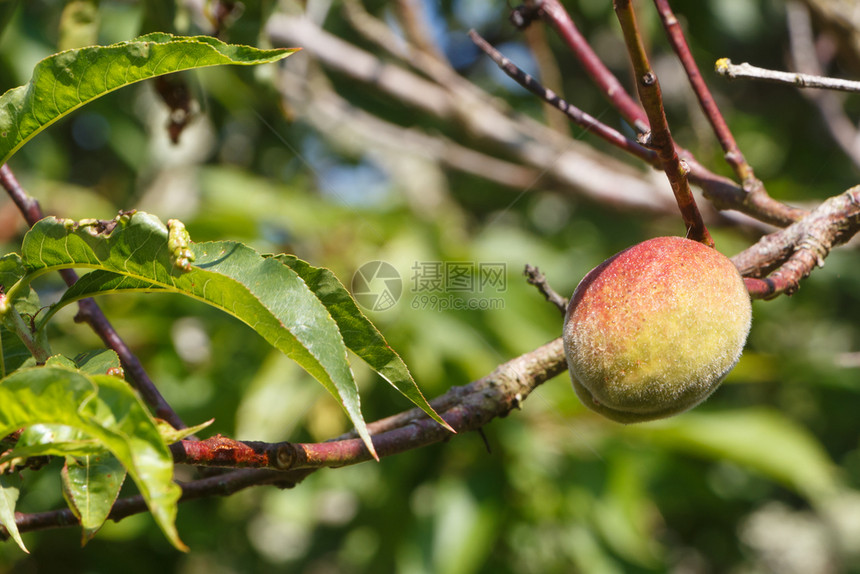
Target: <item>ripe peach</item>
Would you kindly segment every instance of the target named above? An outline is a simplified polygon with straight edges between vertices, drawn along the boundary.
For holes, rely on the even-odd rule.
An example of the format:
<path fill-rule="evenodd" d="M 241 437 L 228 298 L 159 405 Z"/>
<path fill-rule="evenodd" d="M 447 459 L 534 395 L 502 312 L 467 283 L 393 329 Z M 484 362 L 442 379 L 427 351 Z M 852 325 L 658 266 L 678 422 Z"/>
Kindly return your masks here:
<path fill-rule="evenodd" d="M 678 237 L 659 237 L 640 243 L 613 256 L 587 274 L 576 288 L 567 310 L 563 334 L 564 347 L 575 391 L 587 407 L 615 421 L 629 423 L 668 417 L 694 407 L 709 396 L 739 360 L 751 324 L 751 305 L 749 296 L 739 272 L 724 255 L 698 242 Z"/>

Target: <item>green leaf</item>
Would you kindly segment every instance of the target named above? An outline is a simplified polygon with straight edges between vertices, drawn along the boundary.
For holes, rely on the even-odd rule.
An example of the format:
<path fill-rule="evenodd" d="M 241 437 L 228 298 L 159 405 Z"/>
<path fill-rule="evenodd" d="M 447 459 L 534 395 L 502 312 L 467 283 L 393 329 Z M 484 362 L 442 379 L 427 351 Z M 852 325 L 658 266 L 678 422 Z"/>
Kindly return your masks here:
<path fill-rule="evenodd" d="M 32 357 L 32 353 L 19 334 L 22 329 L 29 334 L 31 323 L 41 310 L 38 294 L 28 287 L 26 291 L 26 296 L 17 296 L 14 300 L 12 305 L 14 311 L 8 307 L 9 297 L 4 301 L 0 294 L 0 342 L 2 342 L 2 355 L 0 355 L 0 377 L 4 376 L 23 366 Z M 13 253 L 0 258 L 0 293 L 5 293 L 12 297 L 10 290 L 15 285 L 26 275 L 26 270 L 19 255 Z M 44 338 L 36 341 L 47 348 L 47 342 Z"/>
<path fill-rule="evenodd" d="M 4 376 L 20 368 L 31 356 L 30 352 L 18 336 L 14 333 L 4 327 L 0 326 L 0 342 L 2 342 L 2 356 L 0 362 L 0 377 Z"/>
<path fill-rule="evenodd" d="M 691 413 L 638 427 L 637 431 L 665 446 L 720 460 L 729 460 L 754 470 L 796 491 L 813 501 L 822 501 L 839 490 L 840 484 L 835 473 L 835 466 L 823 447 L 808 431 L 778 412 L 764 409 L 747 409 L 713 413 Z"/>
<path fill-rule="evenodd" d="M 15 509 L 20 491 L 20 477 L 16 474 L 10 475 L 4 474 L 0 476 L 0 522 L 6 529 L 9 534 L 24 552 L 29 553 L 23 542 L 15 520 Z"/>
<path fill-rule="evenodd" d="M 45 424 L 47 431 L 62 431 L 63 435 L 54 438 L 59 442 L 42 444 L 42 454 L 93 455 L 93 444 L 76 451 L 74 445 L 85 446 L 74 439 L 80 432 L 111 452 L 124 466 L 136 484 L 159 526 L 174 546 L 186 550 L 175 529 L 176 506 L 182 490 L 172 481 L 173 465 L 171 453 L 159 434 L 156 424 L 133 390 L 124 382 L 115 377 L 101 375 L 89 376 L 61 367 L 46 367 L 22 369 L 0 381 L 0 436 L 22 427 Z"/>
<path fill-rule="evenodd" d="M 0 97 L 0 164 L 4 163 L 26 142 L 49 125 L 88 102 L 119 88 L 143 80 L 178 71 L 225 64 L 252 65 L 275 62 L 297 51 L 293 49 L 260 50 L 252 47 L 226 44 L 216 39 L 204 36 L 184 37 L 155 32 L 136 39 L 107 46 L 95 46 L 61 52 L 45 59 L 38 63 L 28 84 L 9 90 Z"/>
<path fill-rule="evenodd" d="M 0 463 L 33 457 L 51 455 L 60 456 L 71 455 L 84 456 L 90 454 L 97 454 L 103 450 L 97 439 L 93 438 L 76 428 L 61 424 L 38 423 L 29 425 L 24 429 L 17 442 L 14 449 L 0 457 Z M 61 366 L 55 364 L 50 366 Z"/>
<path fill-rule="evenodd" d="M 0 258 L 0 284 L 5 292 L 25 274 L 26 270 L 20 256 L 14 253 L 10 253 Z"/>
<path fill-rule="evenodd" d="M 11 288 L 23 278 L 27 274 L 27 270 L 21 258 L 18 254 L 13 253 L 0 258 L 0 285 L 3 293 L 9 294 Z M 33 317 L 41 310 L 41 306 L 38 296 L 34 290 L 29 290 L 26 295 L 17 297 L 14 302 L 15 309 L 21 314 Z"/>
<path fill-rule="evenodd" d="M 351 295 L 332 272 L 327 269 L 314 267 L 295 256 L 282 254 L 274 258 L 291 268 L 300 276 L 321 301 L 337 324 L 347 347 L 376 371 L 389 383 L 428 415 L 451 432 L 456 432 L 436 412 L 426 400 L 411 375 L 406 365 L 400 357 L 388 344 L 382 335 L 360 310 Z"/>
<path fill-rule="evenodd" d="M 91 540 L 107 519 L 111 509 L 118 496 L 126 475 L 126 470 L 120 461 L 108 451 L 104 450 L 96 454 L 77 457 L 71 456 L 66 457 L 66 462 L 62 470 L 63 494 L 69 507 L 78 518 L 82 527 L 82 545 Z"/>
<path fill-rule="evenodd" d="M 215 420 L 214 418 L 194 426 L 181 429 L 176 429 L 171 425 L 165 421 L 160 419 L 156 419 L 157 426 L 164 441 L 169 445 L 184 439 L 203 430 L 212 424 Z"/>
<path fill-rule="evenodd" d="M 74 361 L 68 358 L 63 355 L 53 355 L 46 360 L 44 365 L 48 366 L 65 367 L 74 370 L 76 366 Z"/>
<path fill-rule="evenodd" d="M 121 368 L 121 362 L 116 352 L 111 349 L 99 349 L 79 354 L 73 361 L 76 368 L 87 374 L 107 374 L 112 369 L 117 369 Z"/>
<path fill-rule="evenodd" d="M 82 224 L 50 217 L 39 221 L 26 235 L 22 247 L 22 259 L 30 273 L 28 280 L 47 271 L 68 267 L 88 267 L 99 269 L 85 275 L 65 293 L 58 305 L 42 317 L 42 326 L 61 305 L 96 294 L 114 291 L 154 291 L 180 293 L 197 299 L 231 314 L 250 326 L 266 340 L 298 363 L 321 383 L 341 404 L 373 456 L 376 456 L 360 410 L 358 389 L 349 366 L 346 347 L 337 324 L 317 297 L 291 268 L 272 258 L 262 256 L 247 246 L 233 242 L 202 243 L 190 246 L 195 264 L 179 265 L 165 226 L 157 217 L 142 212 L 130 216 L 124 215 L 111 222 L 89 222 Z"/>

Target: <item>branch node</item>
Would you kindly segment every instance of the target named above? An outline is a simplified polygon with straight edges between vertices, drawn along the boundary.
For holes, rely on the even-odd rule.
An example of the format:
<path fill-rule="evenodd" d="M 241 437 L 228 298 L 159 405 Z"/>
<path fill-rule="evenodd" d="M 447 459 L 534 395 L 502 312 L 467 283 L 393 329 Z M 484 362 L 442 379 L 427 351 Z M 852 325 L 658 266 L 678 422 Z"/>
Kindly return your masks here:
<path fill-rule="evenodd" d="M 297 457 L 293 443 L 285 442 L 278 446 L 275 450 L 274 462 L 276 467 L 281 470 L 287 470 L 293 467 L 296 461 Z"/>
<path fill-rule="evenodd" d="M 656 147 L 653 142 L 652 133 L 649 129 L 645 131 L 641 132 L 637 135 L 636 140 L 639 144 L 646 148 L 654 150 Z"/>

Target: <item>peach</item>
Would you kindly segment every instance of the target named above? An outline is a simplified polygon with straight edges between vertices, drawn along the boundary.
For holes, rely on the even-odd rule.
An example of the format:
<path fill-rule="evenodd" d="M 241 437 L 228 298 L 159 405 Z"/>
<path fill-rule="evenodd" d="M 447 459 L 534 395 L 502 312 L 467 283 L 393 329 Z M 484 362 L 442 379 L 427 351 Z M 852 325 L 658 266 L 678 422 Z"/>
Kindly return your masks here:
<path fill-rule="evenodd" d="M 742 278 L 730 260 L 717 251 L 698 242 L 678 237 L 659 237 L 640 243 L 615 255 L 588 273 L 578 285 L 568 306 L 563 333 L 564 348 L 575 391 L 585 406 L 615 421 L 626 423 L 646 421 L 670 416 L 692 408 L 710 396 L 740 358 L 751 325 L 751 302 Z"/>

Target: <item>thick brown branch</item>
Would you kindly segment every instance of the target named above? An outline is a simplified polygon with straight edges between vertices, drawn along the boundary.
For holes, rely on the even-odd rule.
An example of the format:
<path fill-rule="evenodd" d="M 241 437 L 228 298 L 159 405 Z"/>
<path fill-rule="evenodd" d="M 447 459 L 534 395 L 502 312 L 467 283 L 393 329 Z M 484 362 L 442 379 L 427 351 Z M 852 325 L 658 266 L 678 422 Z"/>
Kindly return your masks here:
<path fill-rule="evenodd" d="M 788 205 L 774 199 L 765 193 L 749 193 L 730 179 L 716 175 L 700 164 L 687 152 L 680 150 L 683 159 L 690 170 L 688 177 L 691 182 L 701 187 L 705 197 L 711 201 L 716 208 L 721 210 L 732 209 L 742 212 L 763 222 L 779 227 L 785 227 L 801 219 L 808 213 L 803 209 Z"/>
<path fill-rule="evenodd" d="M 318 468 L 350 465 L 370 460 L 370 455 L 362 441 L 348 433 L 335 440 L 316 444 L 241 442 L 217 436 L 196 444 L 186 440 L 170 448 L 178 461 L 205 466 L 255 466 L 182 484 L 182 501 L 214 496 L 225 496 L 251 486 L 273 484 L 283 487 L 292 487 Z M 564 371 L 567 367 L 560 338 L 499 366 L 490 374 L 467 385 L 456 387 L 432 402 L 435 409 L 459 432 L 479 429 L 495 418 L 502 417 L 519 407 L 536 387 Z M 381 458 L 452 438 L 452 434 L 427 417 L 417 408 L 367 425 L 373 435 L 373 443 Z M 16 523 L 21 532 L 74 525 L 78 523 L 71 511 L 65 510 L 16 515 Z M 141 496 L 132 496 L 116 501 L 109 518 L 116 520 L 148 510 Z"/>
<path fill-rule="evenodd" d="M 805 218 L 786 228 L 763 237 L 754 245 L 731 259 L 746 278 L 747 287 L 754 298 L 771 298 L 781 294 L 791 294 L 797 290 L 800 281 L 807 276 L 816 266 L 820 267 L 833 247 L 845 243 L 860 230 L 860 185 L 825 201 Z"/>
<path fill-rule="evenodd" d="M 562 372 L 566 367 L 560 338 L 534 351 L 499 366 L 493 373 L 466 386 L 453 389 L 432 403 L 442 416 L 458 433 L 479 429 L 496 417 L 504 416 L 521 403 L 535 387 Z M 202 466 L 267 468 L 281 471 L 345 466 L 371 460 L 370 454 L 361 440 L 348 434 L 332 441 L 321 443 L 273 443 L 236 441 L 219 435 L 203 441 L 182 441 L 170 447 L 176 462 Z M 374 447 L 381 458 L 452 438 L 451 433 L 416 409 L 402 414 L 385 425 L 370 423 Z"/>

